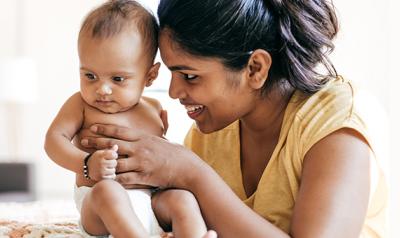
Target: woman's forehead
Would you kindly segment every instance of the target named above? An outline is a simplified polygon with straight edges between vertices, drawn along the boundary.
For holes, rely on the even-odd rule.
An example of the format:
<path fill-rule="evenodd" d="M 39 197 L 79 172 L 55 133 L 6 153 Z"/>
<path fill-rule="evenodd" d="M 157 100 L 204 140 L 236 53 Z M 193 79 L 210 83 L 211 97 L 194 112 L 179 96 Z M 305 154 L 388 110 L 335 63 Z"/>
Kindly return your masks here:
<path fill-rule="evenodd" d="M 173 35 L 171 31 L 165 29 L 160 32 L 159 39 L 159 46 L 160 50 L 164 51 L 168 51 L 168 50 L 172 51 L 176 54 L 184 54 L 191 55 L 181 47 L 177 41 L 175 41 Z"/>
<path fill-rule="evenodd" d="M 170 32 L 166 32 L 163 30 L 160 35 L 159 44 L 160 50 L 160 54 L 163 61 L 167 67 L 184 66 L 191 66 L 195 68 L 205 68 L 209 67 L 213 68 L 217 67 L 219 68 L 223 68 L 221 60 L 215 57 L 208 57 L 197 55 L 192 54 L 186 50 L 181 47 L 176 41 L 174 41 L 173 37 Z"/>

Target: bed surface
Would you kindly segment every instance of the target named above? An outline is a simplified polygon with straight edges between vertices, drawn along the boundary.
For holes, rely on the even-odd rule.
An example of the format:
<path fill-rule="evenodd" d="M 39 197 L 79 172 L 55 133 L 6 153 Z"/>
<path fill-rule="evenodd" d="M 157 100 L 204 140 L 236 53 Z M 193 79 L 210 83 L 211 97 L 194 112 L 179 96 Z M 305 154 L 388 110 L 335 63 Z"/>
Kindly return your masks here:
<path fill-rule="evenodd" d="M 4 238 L 8 237 L 15 238 L 61 238 L 65 237 L 76 238 L 83 238 L 77 225 L 79 215 L 72 200 L 62 200 L 52 201 L 41 201 L 22 203 L 10 202 L 0 203 L 0 238 Z"/>

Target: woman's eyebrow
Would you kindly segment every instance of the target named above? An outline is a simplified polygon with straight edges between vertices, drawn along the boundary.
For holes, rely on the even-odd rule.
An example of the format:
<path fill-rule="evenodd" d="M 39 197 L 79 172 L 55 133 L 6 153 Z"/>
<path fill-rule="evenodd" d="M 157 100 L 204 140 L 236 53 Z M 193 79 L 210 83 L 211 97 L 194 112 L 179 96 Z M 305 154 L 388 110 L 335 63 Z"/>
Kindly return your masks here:
<path fill-rule="evenodd" d="M 175 66 L 170 66 L 168 67 L 170 71 L 185 70 L 195 70 L 197 69 L 188 66 L 182 65 L 177 65 Z"/>

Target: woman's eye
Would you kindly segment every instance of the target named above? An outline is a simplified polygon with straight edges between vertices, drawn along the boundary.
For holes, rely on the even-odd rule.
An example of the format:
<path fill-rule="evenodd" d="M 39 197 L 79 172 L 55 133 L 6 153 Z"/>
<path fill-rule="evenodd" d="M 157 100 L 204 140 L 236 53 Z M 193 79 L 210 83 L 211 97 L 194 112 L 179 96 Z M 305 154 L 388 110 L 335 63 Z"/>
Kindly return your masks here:
<path fill-rule="evenodd" d="M 116 82 L 121 82 L 125 80 L 124 78 L 119 76 L 116 76 L 111 79 Z"/>
<path fill-rule="evenodd" d="M 95 80 L 96 78 L 96 76 L 94 74 L 90 73 L 85 73 L 86 78 L 88 78 L 90 80 Z"/>
<path fill-rule="evenodd" d="M 193 80 L 197 78 L 198 76 L 197 75 L 189 74 L 183 74 L 185 80 Z"/>

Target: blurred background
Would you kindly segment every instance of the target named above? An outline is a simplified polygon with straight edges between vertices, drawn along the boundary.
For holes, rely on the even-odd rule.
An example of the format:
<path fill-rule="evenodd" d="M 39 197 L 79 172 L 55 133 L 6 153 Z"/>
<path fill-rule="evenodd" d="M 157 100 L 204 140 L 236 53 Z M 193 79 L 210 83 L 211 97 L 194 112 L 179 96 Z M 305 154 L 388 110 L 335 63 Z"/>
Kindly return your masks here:
<path fill-rule="evenodd" d="M 29 187 L 35 199 L 45 200 L 50 199 L 72 199 L 74 177 L 72 173 L 57 166 L 46 156 L 43 146 L 46 130 L 61 106 L 70 95 L 79 90 L 79 69 L 77 51 L 77 36 L 82 18 L 94 7 L 104 0 L 72 0 L 64 1 L 42 0 L 0 0 L 0 122 L 0 163 L 16 162 L 29 163 L 29 170 L 34 172 L 29 175 Z M 396 150 L 400 145 L 398 137 L 400 130 L 400 110 L 398 105 L 400 98 L 398 91 L 400 84 L 399 70 L 400 40 L 399 19 L 396 15 L 400 5 L 398 0 L 371 0 L 357 1 L 335 0 L 335 4 L 340 22 L 340 32 L 336 40 L 336 48 L 331 58 L 340 74 L 354 81 L 365 90 L 366 108 L 374 110 L 367 118 L 379 122 L 379 126 L 374 129 L 383 159 L 383 163 L 391 190 L 391 203 L 389 213 L 391 224 L 389 237 L 400 237 L 395 222 L 400 220 L 400 162 Z M 166 68 L 162 67 L 160 75 L 153 86 L 145 91 L 147 95 L 158 98 L 168 111 L 170 126 L 167 136 L 172 141 L 181 143 L 185 134 L 191 123 L 179 103 L 170 99 L 167 93 L 170 75 Z M 158 0 L 141 0 L 142 3 L 155 12 Z M 9 177 L 4 174 L 13 172 L 8 169 L 0 172 L 1 184 L 7 184 Z"/>

